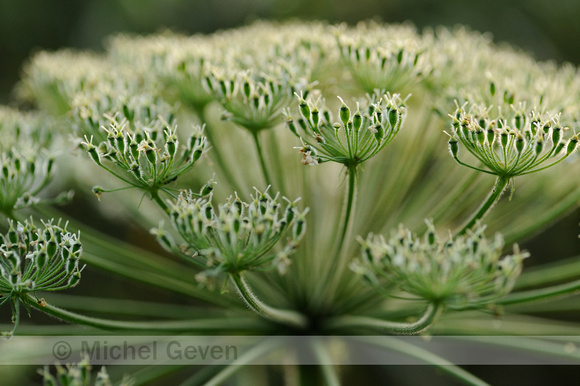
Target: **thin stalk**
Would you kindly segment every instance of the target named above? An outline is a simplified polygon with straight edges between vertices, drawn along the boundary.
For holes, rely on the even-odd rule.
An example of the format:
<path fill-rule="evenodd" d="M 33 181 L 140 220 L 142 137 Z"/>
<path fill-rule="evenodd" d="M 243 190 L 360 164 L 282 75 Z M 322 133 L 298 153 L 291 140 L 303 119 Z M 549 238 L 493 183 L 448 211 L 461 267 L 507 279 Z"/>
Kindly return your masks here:
<path fill-rule="evenodd" d="M 350 166 L 347 168 L 348 178 L 348 183 L 342 217 L 342 226 L 337 243 L 331 255 L 334 260 L 327 274 L 328 280 L 320 280 L 317 292 L 324 293 L 326 297 L 334 297 L 340 284 L 341 277 L 347 265 L 348 251 L 345 247 L 346 242 L 350 235 L 354 216 L 353 215 L 355 208 L 357 193 L 357 171 L 356 166 Z"/>
<path fill-rule="evenodd" d="M 382 320 L 370 317 L 358 316 L 341 316 L 331 319 L 326 322 L 325 327 L 332 330 L 339 329 L 351 329 L 366 328 L 379 330 L 385 333 L 408 335 L 416 335 L 424 332 L 434 323 L 441 313 L 443 309 L 443 305 L 436 303 L 430 303 L 421 318 L 412 323 L 402 323 Z"/>
<path fill-rule="evenodd" d="M 167 205 L 160 197 L 157 190 L 150 191 L 150 192 L 152 200 L 156 202 L 166 214 L 169 213 L 169 209 Z"/>
<path fill-rule="evenodd" d="M 264 179 L 266 183 L 266 186 L 270 186 L 272 181 L 268 172 L 267 167 L 258 135 L 258 132 L 252 132 L 252 135 L 256 149 L 256 150 L 260 163 Z"/>
<path fill-rule="evenodd" d="M 197 332 L 218 331 L 222 330 L 233 331 L 247 330 L 254 331 L 262 331 L 264 327 L 263 323 L 252 318 L 236 318 L 235 324 L 230 320 L 221 318 L 215 319 L 206 319 L 179 321 L 149 321 L 145 322 L 123 321 L 110 320 L 91 317 L 75 313 L 47 304 L 40 305 L 35 298 L 28 294 L 21 297 L 24 303 L 29 305 L 45 313 L 67 322 L 108 330 L 125 331 L 168 332 Z"/>
<path fill-rule="evenodd" d="M 282 310 L 271 307 L 262 302 L 252 291 L 243 274 L 235 273 L 230 275 L 232 281 L 242 298 L 249 308 L 265 318 L 294 327 L 305 328 L 308 324 L 308 322 L 304 315 L 291 310 Z"/>
<path fill-rule="evenodd" d="M 347 168 L 348 178 L 348 183 L 345 202 L 346 203 L 343 216 L 342 218 L 343 222 L 342 229 L 338 240 L 338 244 L 336 250 L 336 254 L 340 254 L 341 250 L 343 246 L 349 230 L 352 226 L 351 219 L 355 203 L 356 193 L 357 188 L 356 185 L 356 172 L 357 174 L 356 166 L 351 166 Z"/>
<path fill-rule="evenodd" d="M 318 340 L 313 341 L 313 350 L 318 360 L 325 383 L 328 386 L 340 386 L 339 376 L 338 375 L 335 368 L 332 363 L 332 359 L 328 352 Z"/>
<path fill-rule="evenodd" d="M 576 256 L 571 258 L 553 263 L 546 264 L 531 268 L 530 270 L 524 272 L 518 279 L 514 287 L 518 289 L 556 283 L 575 278 L 580 277 L 580 256 Z"/>
<path fill-rule="evenodd" d="M 479 208 L 475 214 L 471 217 L 457 234 L 456 236 L 460 236 L 464 234 L 475 225 L 478 220 L 482 219 L 497 201 L 498 201 L 502 194 L 509 181 L 509 178 L 498 176 L 495 184 L 492 190 L 486 199 L 483 203 Z"/>
<path fill-rule="evenodd" d="M 222 371 L 221 371 L 203 385 L 207 386 L 214 386 L 223 385 L 226 380 L 245 366 L 249 365 L 253 361 L 271 351 L 278 346 L 277 341 L 268 339 L 264 342 L 260 342 L 254 347 L 247 351 L 239 358 L 231 364 L 224 367 Z"/>
<path fill-rule="evenodd" d="M 213 128 L 208 122 L 205 113 L 205 106 L 199 108 L 195 108 L 195 111 L 198 117 L 202 124 L 205 124 L 204 134 L 207 138 L 209 142 L 212 147 L 209 153 L 211 158 L 216 162 L 218 167 L 223 175 L 224 179 L 234 190 L 238 190 L 239 186 L 233 174 L 227 164 L 218 144 Z"/>
<path fill-rule="evenodd" d="M 489 384 L 474 375 L 433 353 L 409 343 L 407 343 L 399 339 L 391 338 L 386 342 L 383 340 L 377 341 L 367 337 L 361 337 L 357 339 L 368 343 L 390 349 L 420 360 L 426 364 L 430 364 L 436 367 L 465 384 L 482 386 Z"/>
<path fill-rule="evenodd" d="M 572 282 L 546 288 L 519 292 L 511 294 L 497 301 L 496 304 L 504 305 L 508 305 L 527 302 L 535 301 L 558 296 L 573 294 L 576 292 L 580 291 L 580 279 Z"/>

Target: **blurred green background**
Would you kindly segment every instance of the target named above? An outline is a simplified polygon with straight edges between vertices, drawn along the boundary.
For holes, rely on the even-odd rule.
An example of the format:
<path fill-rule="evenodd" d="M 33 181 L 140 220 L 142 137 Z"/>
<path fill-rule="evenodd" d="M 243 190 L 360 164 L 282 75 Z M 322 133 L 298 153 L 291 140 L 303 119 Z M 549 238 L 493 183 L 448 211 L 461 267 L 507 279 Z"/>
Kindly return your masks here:
<path fill-rule="evenodd" d="M 107 0 L 92 1 L 71 0 L 0 0 L 0 102 L 7 103 L 10 91 L 17 80 L 22 62 L 36 50 L 69 47 L 101 49 L 104 37 L 117 32 L 130 31 L 145 34 L 167 28 L 186 33 L 209 33 L 219 29 L 235 27 L 257 18 L 277 19 L 298 18 L 354 23 L 360 20 L 375 18 L 388 22 L 411 21 L 420 28 L 427 26 L 464 24 L 483 32 L 490 31 L 497 41 L 507 41 L 532 52 L 540 60 L 550 59 L 580 63 L 580 52 L 578 42 L 580 38 L 580 2 L 575 0 L 488 0 L 484 1 L 438 0 L 218 0 Z"/>

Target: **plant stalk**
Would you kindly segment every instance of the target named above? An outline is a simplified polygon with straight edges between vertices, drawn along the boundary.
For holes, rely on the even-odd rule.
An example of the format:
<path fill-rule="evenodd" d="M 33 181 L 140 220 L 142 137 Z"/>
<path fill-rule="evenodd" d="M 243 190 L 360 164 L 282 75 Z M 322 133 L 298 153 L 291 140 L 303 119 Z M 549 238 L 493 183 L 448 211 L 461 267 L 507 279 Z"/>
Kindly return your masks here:
<path fill-rule="evenodd" d="M 269 306 L 262 302 L 252 291 L 243 274 L 237 273 L 232 273 L 230 276 L 238 292 L 249 308 L 265 318 L 294 327 L 303 328 L 307 327 L 308 322 L 304 315 L 294 311 L 277 309 Z"/>
<path fill-rule="evenodd" d="M 265 160 L 262 148 L 259 140 L 258 133 L 259 132 L 252 132 L 252 134 L 257 153 L 261 167 L 266 186 L 271 186 L 272 181 L 269 174 Z"/>
<path fill-rule="evenodd" d="M 27 304 L 45 313 L 67 322 L 108 330 L 125 331 L 168 332 L 193 332 L 197 331 L 201 332 L 227 330 L 229 331 L 244 330 L 250 330 L 259 331 L 263 329 L 264 324 L 251 318 L 237 318 L 235 323 L 223 318 L 213 319 L 206 319 L 179 321 L 149 321 L 145 322 L 125 321 L 118 321 L 91 317 L 71 312 L 46 303 L 41 305 L 33 296 L 27 294 L 21 297 L 23 303 Z"/>
<path fill-rule="evenodd" d="M 412 323 L 402 323 L 382 320 L 370 317 L 358 316 L 342 316 L 331 319 L 326 323 L 325 327 L 332 330 L 337 329 L 349 329 L 368 328 L 378 330 L 385 333 L 405 335 L 417 335 L 424 332 L 435 322 L 442 312 L 444 305 L 437 303 L 430 303 L 421 318 Z"/>
<path fill-rule="evenodd" d="M 486 199 L 476 212 L 471 218 L 462 228 L 456 235 L 457 236 L 463 235 L 476 224 L 478 220 L 482 219 L 497 201 L 498 201 L 502 194 L 509 181 L 509 178 L 498 176 L 496 180 L 495 184 L 492 190 Z"/>

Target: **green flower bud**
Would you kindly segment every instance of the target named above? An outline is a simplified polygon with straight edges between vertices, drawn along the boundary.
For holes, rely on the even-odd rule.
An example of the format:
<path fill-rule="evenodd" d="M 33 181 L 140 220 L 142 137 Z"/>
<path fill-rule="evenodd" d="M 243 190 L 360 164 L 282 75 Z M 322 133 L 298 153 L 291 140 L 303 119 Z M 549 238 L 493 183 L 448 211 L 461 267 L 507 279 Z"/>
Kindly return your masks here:
<path fill-rule="evenodd" d="M 345 125 L 346 126 L 350 119 L 350 110 L 347 105 L 346 105 L 342 99 L 343 98 L 337 97 L 341 100 L 342 104 L 339 111 L 339 115 L 341 120 L 344 126 Z"/>
<path fill-rule="evenodd" d="M 567 146 L 566 154 L 567 156 L 571 154 L 576 148 L 579 140 L 578 141 L 578 136 L 575 136 L 570 139 Z"/>
<path fill-rule="evenodd" d="M 301 113 L 305 120 L 309 121 L 311 116 L 311 112 L 307 102 L 303 99 L 301 99 L 300 102 L 299 106 Z"/>
<path fill-rule="evenodd" d="M 456 140 L 457 139 L 451 138 L 448 143 L 449 145 L 449 149 L 451 153 L 454 158 L 457 158 L 458 152 L 458 141 Z"/>
<path fill-rule="evenodd" d="M 524 139 L 519 133 L 516 138 L 515 146 L 518 153 L 521 153 L 525 145 Z"/>

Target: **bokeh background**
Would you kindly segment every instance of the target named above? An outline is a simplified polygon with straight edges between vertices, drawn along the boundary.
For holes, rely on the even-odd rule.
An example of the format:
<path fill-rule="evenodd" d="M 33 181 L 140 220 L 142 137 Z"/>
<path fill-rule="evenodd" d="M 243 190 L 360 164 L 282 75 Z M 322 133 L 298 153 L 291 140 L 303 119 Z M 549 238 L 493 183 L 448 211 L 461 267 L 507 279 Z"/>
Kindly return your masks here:
<path fill-rule="evenodd" d="M 246 24 L 256 19 L 290 19 L 325 20 L 332 23 L 345 22 L 352 24 L 358 21 L 372 18 L 386 22 L 412 22 L 420 29 L 431 26 L 463 24 L 482 32 L 490 32 L 496 42 L 506 42 L 528 51 L 537 59 L 580 64 L 580 0 L 496 0 L 474 1 L 451 0 L 129 0 L 0 0 L 0 104 L 13 104 L 12 91 L 19 78 L 22 65 L 37 50 L 54 50 L 67 47 L 100 51 L 107 36 L 120 32 L 147 34 L 167 29 L 184 33 L 209 33 Z M 534 257 L 532 264 L 543 261 L 580 255 L 580 240 L 559 240 L 558 234 L 570 235 L 570 228 L 579 229 L 580 211 L 576 211 L 523 245 Z M 563 376 L 577 374 L 577 368 L 553 367 L 549 369 L 485 367 L 469 369 L 480 374 L 485 371 L 487 380 L 497 379 L 499 384 L 539 384 L 551 374 Z M 422 369 L 410 368 L 389 381 L 399 385 L 403 377 L 408 382 L 424 380 Z M 385 377 L 388 372 L 369 369 L 369 376 Z M 568 316 L 579 321 L 580 315 Z"/>

